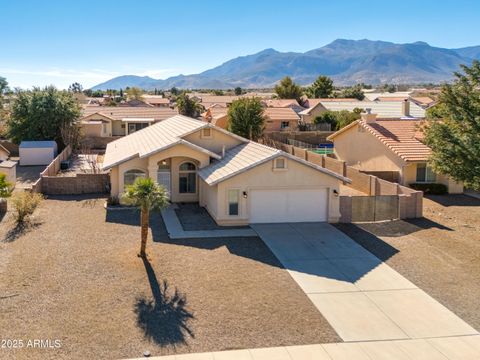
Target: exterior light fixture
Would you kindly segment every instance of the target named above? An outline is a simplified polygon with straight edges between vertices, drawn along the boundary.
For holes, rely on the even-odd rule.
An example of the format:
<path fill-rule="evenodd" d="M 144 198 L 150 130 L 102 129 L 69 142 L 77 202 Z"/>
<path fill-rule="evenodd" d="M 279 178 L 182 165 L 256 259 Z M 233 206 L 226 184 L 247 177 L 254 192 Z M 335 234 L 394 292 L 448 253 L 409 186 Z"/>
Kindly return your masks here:
<path fill-rule="evenodd" d="M 244 192 L 241 194 L 243 194 L 243 198 L 247 199 L 248 195 L 246 191 L 242 191 Z"/>
<path fill-rule="evenodd" d="M 338 191 L 335 189 L 333 191 L 334 196 L 338 197 L 339 195 Z"/>

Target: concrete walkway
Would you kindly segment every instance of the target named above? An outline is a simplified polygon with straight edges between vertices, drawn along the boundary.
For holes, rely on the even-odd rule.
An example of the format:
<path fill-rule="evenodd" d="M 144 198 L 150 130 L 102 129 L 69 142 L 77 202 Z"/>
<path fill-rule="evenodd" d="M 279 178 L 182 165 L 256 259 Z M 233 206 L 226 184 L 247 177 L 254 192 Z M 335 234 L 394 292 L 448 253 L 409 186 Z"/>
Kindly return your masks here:
<path fill-rule="evenodd" d="M 445 338 L 387 341 L 321 344 L 250 349 L 214 352 L 185 354 L 155 357 L 149 358 L 156 360 L 476 360 L 480 359 L 480 336 L 473 336 L 451 337 Z M 146 358 L 138 358 L 137 360 Z"/>
<path fill-rule="evenodd" d="M 343 340 L 347 342 L 412 339 L 474 335 L 479 333 L 469 325 L 412 283 L 334 227 L 326 223 L 298 223 L 294 224 L 257 224 L 252 227 L 282 263 L 291 275 Z"/>
<path fill-rule="evenodd" d="M 179 220 L 175 211 L 177 205 L 173 204 L 168 207 L 168 208 L 161 211 L 161 214 L 170 238 L 173 239 L 196 238 L 204 238 L 227 237 L 256 237 L 258 236 L 256 232 L 250 228 L 240 229 L 235 229 L 209 230 L 185 231 L 183 228 Z"/>

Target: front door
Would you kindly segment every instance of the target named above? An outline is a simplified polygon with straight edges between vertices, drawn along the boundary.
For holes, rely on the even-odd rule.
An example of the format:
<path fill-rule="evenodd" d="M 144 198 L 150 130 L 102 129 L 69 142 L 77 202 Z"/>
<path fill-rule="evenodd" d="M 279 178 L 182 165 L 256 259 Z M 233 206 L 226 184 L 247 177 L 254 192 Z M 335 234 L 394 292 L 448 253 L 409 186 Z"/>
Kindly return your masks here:
<path fill-rule="evenodd" d="M 169 159 L 161 161 L 158 165 L 157 180 L 158 185 L 162 185 L 168 192 L 170 200 L 171 198 L 171 176 L 170 161 Z"/>

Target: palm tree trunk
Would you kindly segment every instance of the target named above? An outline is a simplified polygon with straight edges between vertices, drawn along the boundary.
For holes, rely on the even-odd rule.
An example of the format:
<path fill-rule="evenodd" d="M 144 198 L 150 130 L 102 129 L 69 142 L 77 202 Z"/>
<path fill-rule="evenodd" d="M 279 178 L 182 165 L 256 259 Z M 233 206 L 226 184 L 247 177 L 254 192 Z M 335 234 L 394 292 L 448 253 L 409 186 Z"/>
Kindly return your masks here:
<path fill-rule="evenodd" d="M 146 247 L 148 234 L 149 222 L 149 210 L 147 209 L 141 209 L 141 246 L 140 253 L 139 255 L 143 258 L 147 257 L 146 256 Z"/>

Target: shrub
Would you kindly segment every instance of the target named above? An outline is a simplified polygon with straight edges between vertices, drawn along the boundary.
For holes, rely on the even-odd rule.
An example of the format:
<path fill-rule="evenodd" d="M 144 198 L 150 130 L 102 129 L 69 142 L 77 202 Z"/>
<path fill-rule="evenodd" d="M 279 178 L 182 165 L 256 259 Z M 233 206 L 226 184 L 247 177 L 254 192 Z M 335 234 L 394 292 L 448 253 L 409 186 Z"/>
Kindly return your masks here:
<path fill-rule="evenodd" d="M 16 219 L 17 223 L 23 223 L 27 217 L 33 214 L 35 210 L 40 204 L 44 197 L 40 194 L 27 191 L 21 191 L 13 194 L 11 201 L 13 205 L 14 209 L 16 213 Z"/>
<path fill-rule="evenodd" d="M 107 199 L 107 205 L 110 206 L 115 206 L 120 205 L 120 200 L 118 196 L 109 196 Z"/>
<path fill-rule="evenodd" d="M 6 179 L 6 175 L 2 173 L 0 173 L 0 198 L 5 198 L 9 196 L 10 197 L 12 184 L 7 181 Z"/>
<path fill-rule="evenodd" d="M 427 194 L 431 194 L 436 195 L 446 194 L 448 190 L 446 185 L 437 183 L 413 183 L 409 186 L 414 189 L 422 191 Z"/>

